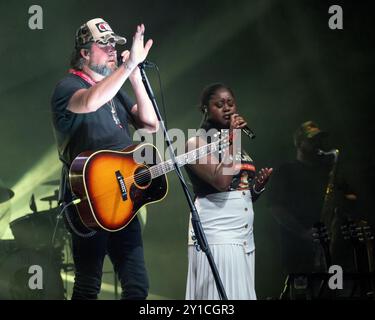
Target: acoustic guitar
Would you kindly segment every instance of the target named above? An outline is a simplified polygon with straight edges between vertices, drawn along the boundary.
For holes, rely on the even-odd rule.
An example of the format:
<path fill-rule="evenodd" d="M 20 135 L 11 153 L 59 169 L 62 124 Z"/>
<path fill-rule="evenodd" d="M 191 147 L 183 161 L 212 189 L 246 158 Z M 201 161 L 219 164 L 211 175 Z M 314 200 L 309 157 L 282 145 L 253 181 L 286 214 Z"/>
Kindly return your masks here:
<path fill-rule="evenodd" d="M 82 222 L 88 227 L 95 230 L 102 229 L 113 232 L 120 230 L 127 226 L 143 206 L 163 200 L 168 192 L 168 182 L 165 174 L 175 169 L 172 160 L 162 161 L 159 151 L 153 144 L 146 144 L 133 145 L 121 151 L 102 150 L 94 152 L 83 152 L 74 159 L 70 168 L 69 179 L 72 192 L 78 198 L 74 202 Z M 227 134 L 215 134 L 213 142 L 176 157 L 177 165 L 181 167 L 216 151 L 220 153 L 229 146 Z M 142 160 L 147 158 L 147 162 Z"/>

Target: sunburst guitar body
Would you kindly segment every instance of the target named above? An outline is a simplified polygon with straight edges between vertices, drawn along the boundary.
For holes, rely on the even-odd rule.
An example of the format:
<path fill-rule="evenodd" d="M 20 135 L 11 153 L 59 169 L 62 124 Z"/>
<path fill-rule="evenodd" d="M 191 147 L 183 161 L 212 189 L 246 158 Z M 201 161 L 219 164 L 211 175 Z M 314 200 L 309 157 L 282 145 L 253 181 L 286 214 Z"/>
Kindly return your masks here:
<path fill-rule="evenodd" d="M 74 202 L 82 222 L 91 229 L 102 229 L 114 232 L 126 227 L 142 207 L 148 204 L 160 201 L 167 195 L 168 187 L 166 173 L 174 170 L 176 165 L 181 167 L 214 152 L 220 153 L 229 146 L 228 135 L 224 134 L 215 134 L 213 142 L 178 156 L 175 165 L 171 160 L 163 161 L 157 148 L 151 144 L 146 144 L 133 145 L 121 151 L 102 150 L 94 152 L 84 152 L 75 158 L 70 168 L 69 179 L 72 192 L 76 198 Z"/>
<path fill-rule="evenodd" d="M 168 189 L 167 178 L 165 174 L 155 177 L 150 169 L 161 163 L 161 157 L 156 147 L 151 144 L 143 144 L 141 145 L 133 145 L 122 151 L 103 150 L 95 152 L 85 152 L 79 155 L 72 163 L 69 174 L 71 189 L 75 196 L 81 200 L 76 206 L 82 222 L 88 227 L 94 229 L 103 229 L 109 231 L 118 231 L 128 225 L 142 207 L 148 204 L 162 200 L 166 196 Z M 147 155 L 147 164 L 136 162 L 136 156 L 145 157 Z"/>

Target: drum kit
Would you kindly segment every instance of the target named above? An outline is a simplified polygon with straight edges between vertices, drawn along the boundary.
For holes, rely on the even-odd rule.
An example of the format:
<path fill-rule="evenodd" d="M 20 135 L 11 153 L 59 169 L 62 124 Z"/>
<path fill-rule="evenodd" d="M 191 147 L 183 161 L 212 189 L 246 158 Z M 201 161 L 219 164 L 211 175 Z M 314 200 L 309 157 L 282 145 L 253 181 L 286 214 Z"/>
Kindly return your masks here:
<path fill-rule="evenodd" d="M 54 194 L 40 199 L 40 201 L 49 202 L 49 210 L 37 211 L 34 195 L 31 196 L 30 205 L 31 212 L 10 222 L 9 226 L 14 237 L 14 240 L 0 240 L 0 300 L 55 300 L 66 299 L 66 292 L 61 275 L 61 271 L 69 272 L 73 270 L 73 263 L 67 263 L 66 255 L 70 239 L 68 233 L 65 229 L 63 223 L 59 218 L 60 211 L 58 206 L 53 207 L 54 201 L 57 205 L 58 200 L 58 191 L 56 190 Z M 30 288 L 29 281 L 33 274 L 29 272 L 29 268 L 34 265 L 42 267 L 43 283 L 43 289 Z M 14 196 L 14 192 L 10 189 L 0 185 L 0 204 L 6 203 Z M 58 185 L 60 181 L 50 181 L 43 184 L 46 185 Z"/>

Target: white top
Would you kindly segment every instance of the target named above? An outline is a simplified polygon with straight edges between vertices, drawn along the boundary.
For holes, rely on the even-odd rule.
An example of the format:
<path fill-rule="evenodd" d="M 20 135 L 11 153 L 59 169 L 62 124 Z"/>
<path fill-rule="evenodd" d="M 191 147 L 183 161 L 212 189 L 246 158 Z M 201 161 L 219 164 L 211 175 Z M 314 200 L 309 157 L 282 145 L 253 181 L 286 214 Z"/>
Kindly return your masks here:
<path fill-rule="evenodd" d="M 195 203 L 207 240 L 209 244 L 239 244 L 243 246 L 247 254 L 255 250 L 253 231 L 253 226 L 254 214 L 250 190 L 243 191 L 233 191 L 210 194 L 205 197 L 196 199 Z M 189 227 L 188 244 L 193 245 L 192 235 L 194 235 L 190 218 Z"/>

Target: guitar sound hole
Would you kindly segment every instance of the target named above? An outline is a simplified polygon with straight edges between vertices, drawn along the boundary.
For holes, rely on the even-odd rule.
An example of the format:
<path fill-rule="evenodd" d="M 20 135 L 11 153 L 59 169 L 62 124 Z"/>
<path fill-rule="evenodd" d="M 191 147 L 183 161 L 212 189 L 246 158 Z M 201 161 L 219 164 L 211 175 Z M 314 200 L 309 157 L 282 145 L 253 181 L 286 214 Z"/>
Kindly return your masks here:
<path fill-rule="evenodd" d="M 135 172 L 135 182 L 137 186 L 142 187 L 147 187 L 151 182 L 151 175 L 149 169 L 146 167 L 140 167 L 142 168 L 138 168 Z"/>

